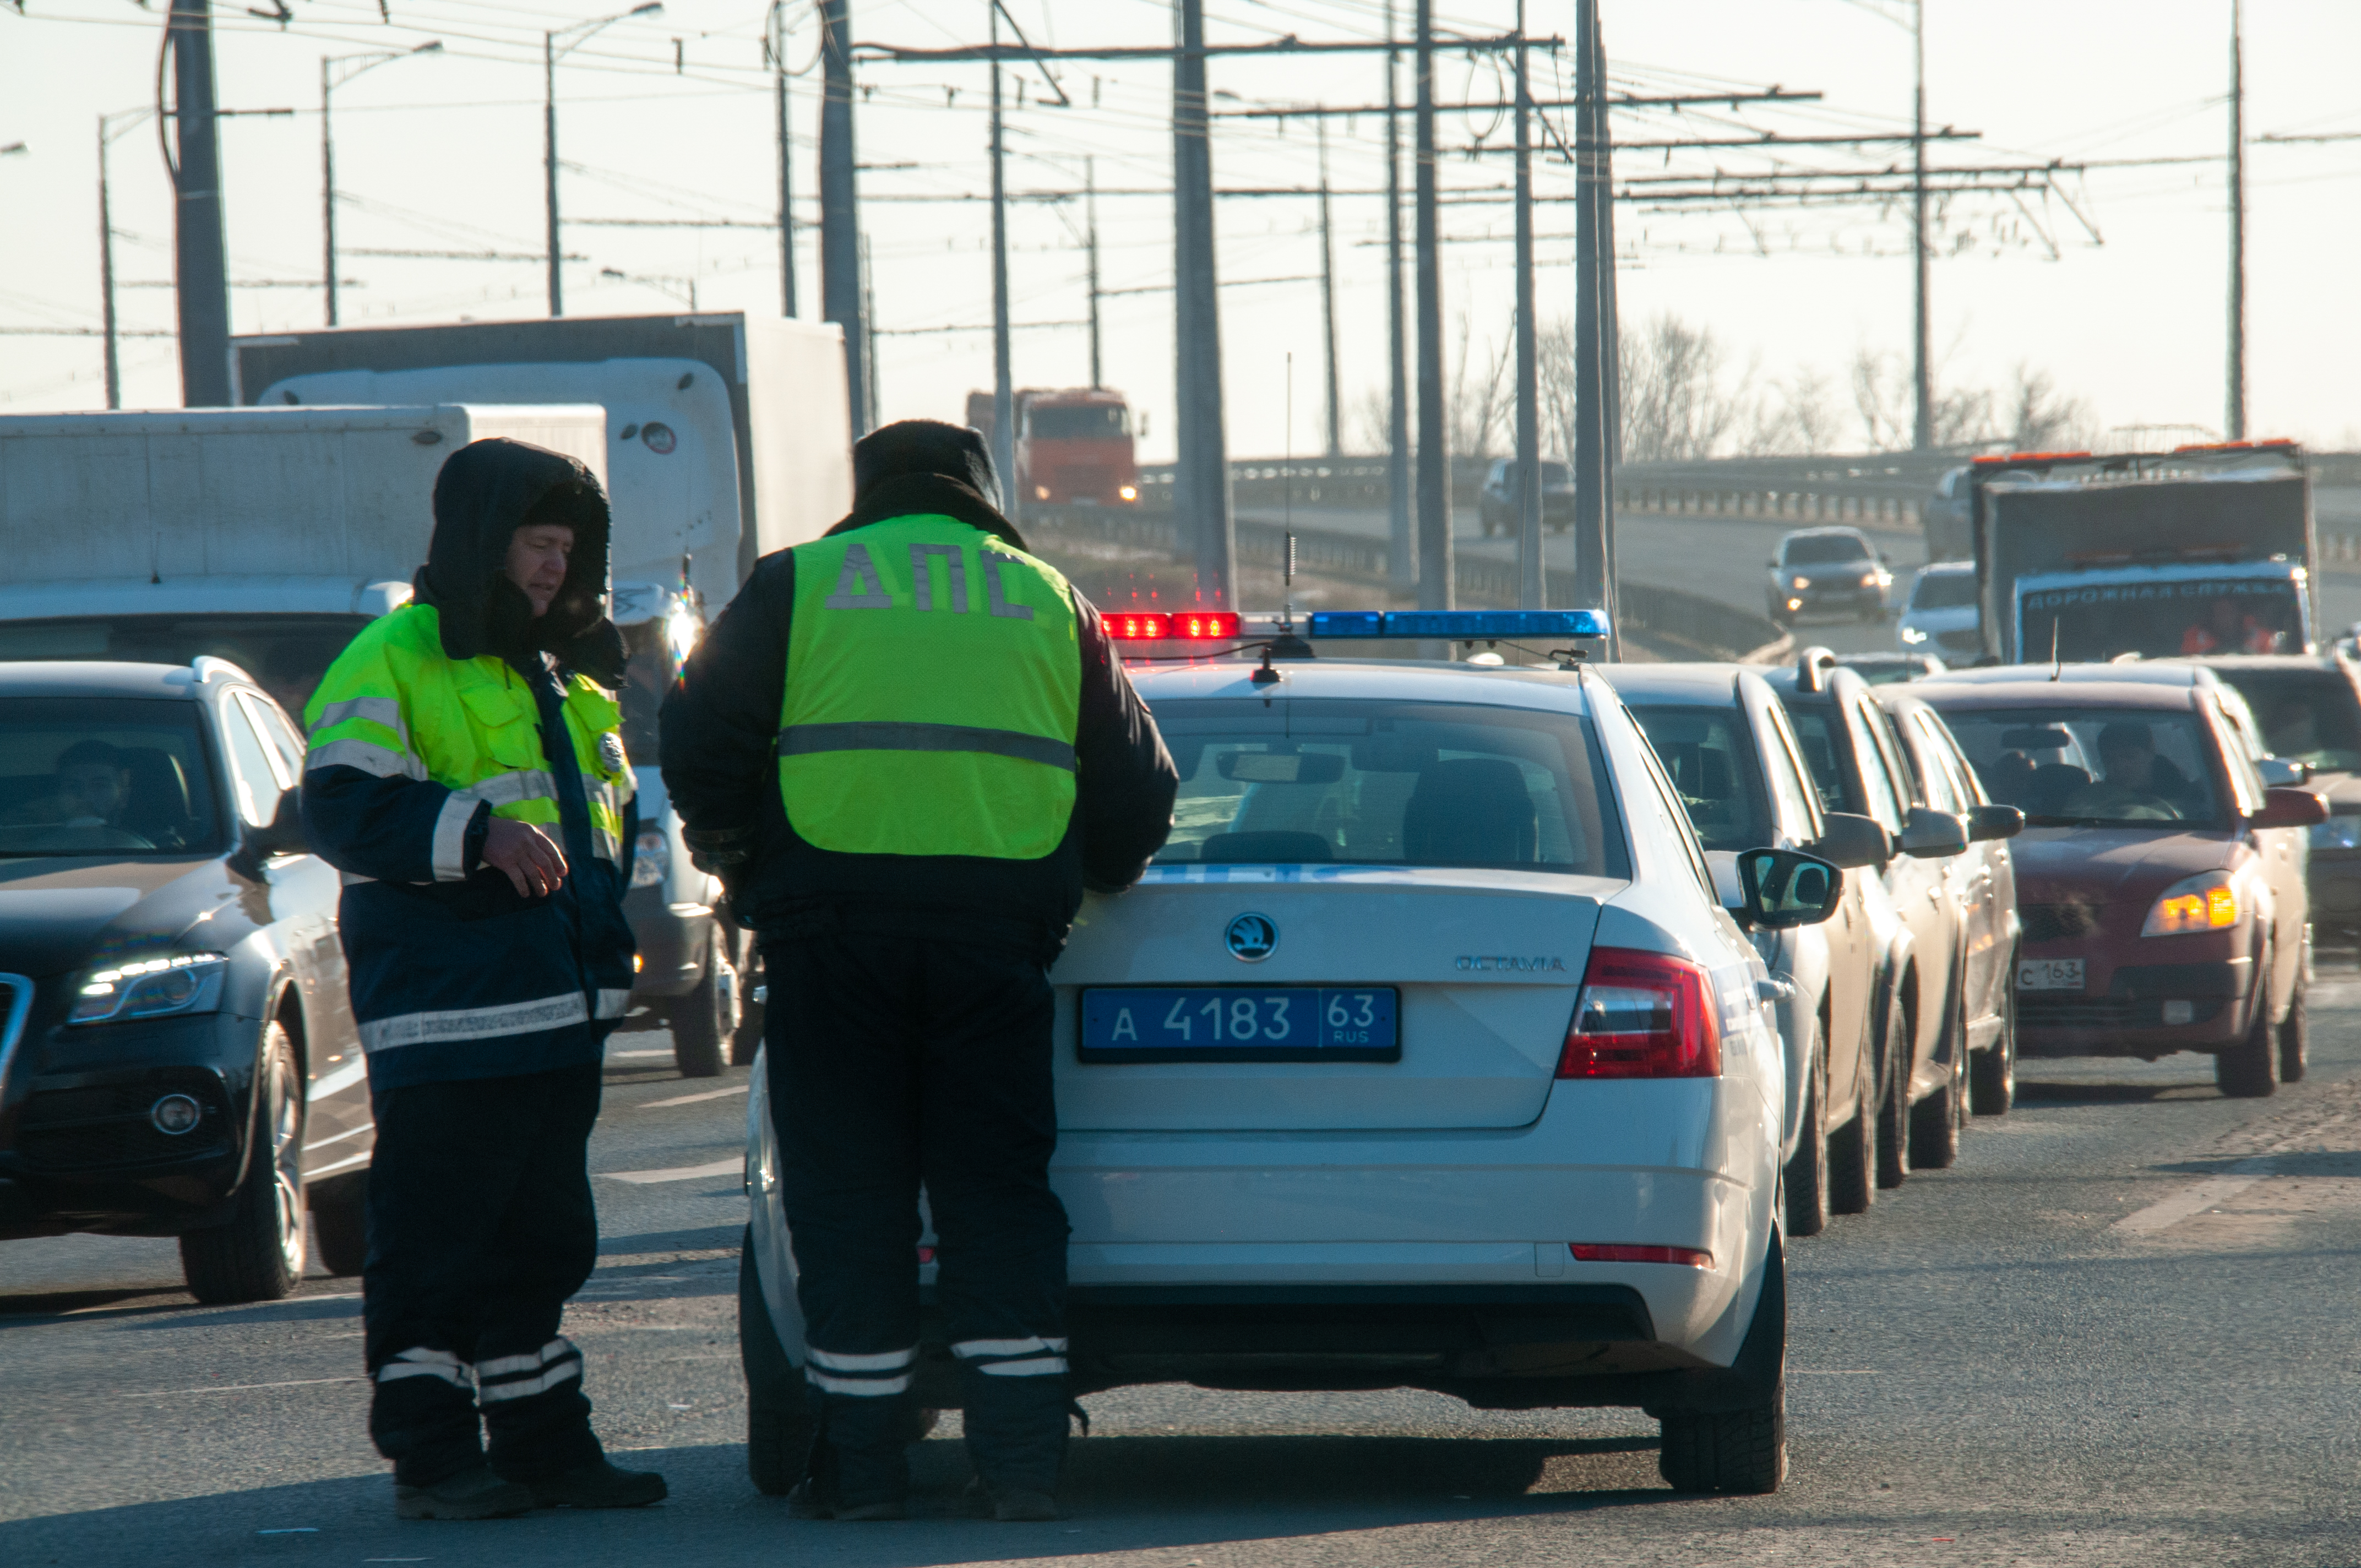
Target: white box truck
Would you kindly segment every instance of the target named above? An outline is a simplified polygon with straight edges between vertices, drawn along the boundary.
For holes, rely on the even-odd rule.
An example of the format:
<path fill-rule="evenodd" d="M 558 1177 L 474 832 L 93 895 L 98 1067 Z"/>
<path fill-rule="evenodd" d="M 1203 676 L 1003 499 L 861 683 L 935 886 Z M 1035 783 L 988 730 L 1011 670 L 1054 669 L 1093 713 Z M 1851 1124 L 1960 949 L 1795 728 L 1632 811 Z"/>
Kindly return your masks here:
<path fill-rule="evenodd" d="M 444 403 L 0 416 L 0 660 L 89 659 L 182 664 L 202 654 L 227 659 L 251 674 L 291 712 L 299 713 L 327 665 L 369 620 L 408 603 L 433 531 L 432 486 L 446 456 L 471 440 L 505 435 L 571 455 L 607 481 L 608 413 L 598 405 Z M 635 668 L 623 697 L 643 734 L 627 739 L 643 790 L 634 876 L 625 904 L 643 953 L 634 1000 L 671 1025 L 684 1072 L 718 1073 L 739 1020 L 735 959 L 744 942 L 714 906 L 719 886 L 689 865 L 655 767 L 650 671 Z M 618 592 L 619 611 L 643 609 L 640 597 Z M 681 636 L 658 609 L 653 634 Z"/>

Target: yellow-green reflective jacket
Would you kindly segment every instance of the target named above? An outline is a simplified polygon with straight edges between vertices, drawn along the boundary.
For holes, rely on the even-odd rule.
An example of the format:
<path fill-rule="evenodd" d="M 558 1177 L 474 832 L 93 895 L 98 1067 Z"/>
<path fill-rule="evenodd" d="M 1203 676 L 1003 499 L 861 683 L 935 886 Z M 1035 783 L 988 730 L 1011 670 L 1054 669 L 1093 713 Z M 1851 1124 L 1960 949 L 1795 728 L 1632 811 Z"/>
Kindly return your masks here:
<path fill-rule="evenodd" d="M 818 849 L 853 854 L 1038 860 L 1057 850 L 1074 809 L 1080 674 L 1077 613 L 1067 581 L 1051 567 L 980 529 L 938 513 L 892 518 L 794 548 L 795 595 L 777 751 L 779 786 L 789 825 Z"/>
<path fill-rule="evenodd" d="M 455 661 L 443 652 L 436 609 L 412 604 L 370 624 L 331 666 L 305 711 L 310 741 L 306 770 L 346 764 L 377 776 L 433 781 L 452 792 L 433 829 L 431 864 L 435 881 L 463 881 L 466 830 L 479 802 L 503 818 L 555 828 L 561 820 L 555 785 L 547 763 L 534 695 L 514 670 L 494 655 Z M 620 711 L 614 700 L 589 680 L 577 674 L 568 680 L 562 707 L 585 790 L 594 854 L 620 866 L 624 812 L 635 787 L 620 734 Z"/>

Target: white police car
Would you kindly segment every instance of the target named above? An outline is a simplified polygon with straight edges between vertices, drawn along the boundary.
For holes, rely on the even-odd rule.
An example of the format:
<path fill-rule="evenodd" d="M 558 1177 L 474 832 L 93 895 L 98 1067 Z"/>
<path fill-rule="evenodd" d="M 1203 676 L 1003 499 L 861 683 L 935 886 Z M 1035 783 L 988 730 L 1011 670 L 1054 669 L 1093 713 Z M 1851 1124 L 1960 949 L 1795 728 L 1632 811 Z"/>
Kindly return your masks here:
<path fill-rule="evenodd" d="M 1052 1178 L 1071 1219 L 1069 1364 L 1075 1393 L 1174 1380 L 1228 1389 L 1433 1388 L 1488 1409 L 1637 1405 L 1663 1421 L 1662 1472 L 1679 1490 L 1769 1492 L 1784 1476 L 1784 1305 L 1778 1190 L 1784 1078 L 1766 969 L 1718 895 L 1702 852 L 1649 747 L 1606 682 L 1576 669 L 1286 659 L 1259 667 L 1228 659 L 1134 671 L 1183 778 L 1171 839 L 1134 891 L 1087 901 L 1056 967 L 1059 1144 Z M 754 1479 L 768 1491 L 793 1485 L 810 1431 L 798 1385 L 804 1351 L 761 1071 L 750 1103 L 750 1225 L 741 1300 Z M 1604 619 L 1583 611 L 1312 616 L 1312 641 L 1376 636 L 1467 639 L 1598 635 Z M 1824 920 L 1842 891 L 1833 867 L 1791 850 L 1743 853 L 1749 920 L 1767 926 Z M 938 1334 L 922 1348 L 917 1402 L 956 1405 L 956 1371 Z"/>

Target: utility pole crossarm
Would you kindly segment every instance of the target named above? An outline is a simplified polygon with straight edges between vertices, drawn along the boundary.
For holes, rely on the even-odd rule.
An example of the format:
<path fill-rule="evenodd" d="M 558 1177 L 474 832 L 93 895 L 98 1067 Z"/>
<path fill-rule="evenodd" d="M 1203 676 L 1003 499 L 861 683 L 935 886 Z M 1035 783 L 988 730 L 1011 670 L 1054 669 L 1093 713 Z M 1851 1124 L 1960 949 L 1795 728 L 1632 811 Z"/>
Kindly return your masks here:
<path fill-rule="evenodd" d="M 1606 104 L 1609 110 L 1715 104 L 1723 104 L 1734 109 L 1743 104 L 1761 103 L 1788 104 L 1822 101 L 1821 92 L 1790 92 L 1775 87 L 1759 93 L 1655 96 L 1612 95 Z M 1303 105 L 1216 111 L 1212 117 L 1290 119 L 1296 118 L 1377 116 L 1414 113 L 1412 109 L 1397 105 L 1367 104 L 1354 106 Z M 1569 109 L 1584 106 L 1580 99 L 1532 100 L 1527 106 L 1532 110 Z"/>
<path fill-rule="evenodd" d="M 927 49 L 862 42 L 851 46 L 855 60 L 905 63 L 979 63 L 994 61 L 1025 63 L 1048 60 L 1153 60 L 1232 56 L 1282 56 L 1310 54 L 1390 52 L 1398 47 L 1385 43 L 1351 40 L 1305 42 L 1291 36 L 1267 43 L 1163 47 L 1121 46 L 1064 49 L 996 44 Z M 1557 37 L 1521 38 L 1513 34 L 1435 39 L 1432 47 L 1437 50 L 1475 53 L 1498 52 L 1514 49 L 1560 50 L 1565 40 Z M 1718 95 L 1708 101 L 1722 103 L 1727 95 Z"/>

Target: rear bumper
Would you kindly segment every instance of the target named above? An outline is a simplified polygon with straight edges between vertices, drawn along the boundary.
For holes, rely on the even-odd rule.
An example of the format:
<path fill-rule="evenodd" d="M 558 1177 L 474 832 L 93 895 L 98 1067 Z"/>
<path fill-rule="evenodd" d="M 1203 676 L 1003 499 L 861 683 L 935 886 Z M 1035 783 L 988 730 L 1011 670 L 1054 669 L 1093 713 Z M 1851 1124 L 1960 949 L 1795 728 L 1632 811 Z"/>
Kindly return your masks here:
<path fill-rule="evenodd" d="M 637 946 L 640 967 L 633 983 L 633 1003 L 680 996 L 694 988 L 705 972 L 718 923 L 712 910 L 703 905 L 667 904 L 663 884 L 630 889 L 622 904 Z"/>

